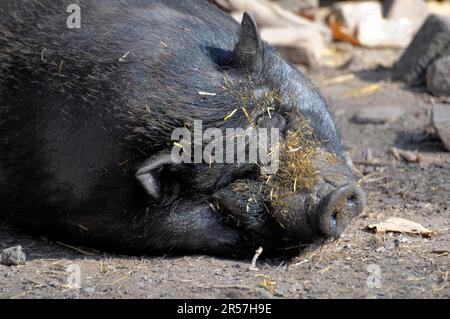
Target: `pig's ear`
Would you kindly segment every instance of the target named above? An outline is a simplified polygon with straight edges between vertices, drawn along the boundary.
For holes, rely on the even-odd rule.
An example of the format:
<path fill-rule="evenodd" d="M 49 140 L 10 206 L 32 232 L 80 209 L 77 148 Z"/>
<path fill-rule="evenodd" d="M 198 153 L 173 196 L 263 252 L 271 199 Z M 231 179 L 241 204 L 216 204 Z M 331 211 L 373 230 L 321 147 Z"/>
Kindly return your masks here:
<path fill-rule="evenodd" d="M 232 59 L 233 64 L 250 72 L 253 73 L 257 72 L 261 68 L 263 56 L 263 44 L 255 20 L 246 12 L 245 12 L 242 20 L 239 40 L 236 45 L 233 52 Z"/>
<path fill-rule="evenodd" d="M 157 200 L 161 199 L 161 193 L 160 176 L 164 168 L 170 165 L 174 165 L 170 155 L 160 155 L 151 158 L 146 161 L 138 170 L 135 175 L 136 179 L 139 181 L 146 192 L 155 199 Z"/>

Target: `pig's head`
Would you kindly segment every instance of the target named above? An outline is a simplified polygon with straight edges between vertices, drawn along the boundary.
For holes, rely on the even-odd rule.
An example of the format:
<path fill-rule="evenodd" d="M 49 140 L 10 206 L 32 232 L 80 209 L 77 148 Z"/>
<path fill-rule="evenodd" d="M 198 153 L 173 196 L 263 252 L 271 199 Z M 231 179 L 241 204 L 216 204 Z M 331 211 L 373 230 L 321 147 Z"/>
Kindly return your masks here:
<path fill-rule="evenodd" d="M 365 203 L 365 195 L 357 183 L 357 175 L 349 159 L 342 150 L 336 126 L 324 98 L 305 76 L 294 67 L 288 64 L 268 46 L 261 41 L 255 24 L 251 17 L 245 14 L 243 19 L 240 39 L 233 54 L 233 63 L 237 63 L 250 74 L 251 82 L 248 86 L 252 92 L 245 95 L 252 96 L 249 108 L 250 119 L 255 127 L 278 128 L 281 140 L 268 151 L 273 153 L 278 152 L 277 171 L 272 174 L 261 173 L 254 181 L 239 181 L 231 184 L 231 191 L 227 188 L 220 190 L 214 195 L 219 207 L 225 208 L 234 216 L 243 216 L 252 209 L 266 211 L 281 227 L 288 238 L 303 241 L 321 237 L 338 237 L 345 229 L 349 222 L 363 210 Z"/>
<path fill-rule="evenodd" d="M 342 150 L 336 126 L 324 98 L 304 75 L 286 62 L 269 46 L 261 40 L 255 23 L 249 15 L 244 14 L 239 39 L 230 55 L 221 55 L 217 64 L 222 70 L 220 87 L 222 91 L 215 104 L 196 109 L 197 114 L 189 114 L 181 121 L 191 126 L 196 118 L 204 120 L 203 130 L 218 126 L 224 134 L 227 128 L 256 128 L 276 129 L 279 133 L 279 142 L 268 141 L 271 165 L 275 164 L 277 169 L 268 173 L 260 169 L 266 162 L 238 164 L 234 163 L 212 164 L 207 162 L 173 165 L 171 157 L 162 156 L 154 158 L 138 171 L 136 176 L 150 195 L 168 204 L 179 196 L 189 196 L 207 198 L 214 207 L 257 236 L 286 238 L 290 241 L 304 242 L 319 238 L 337 237 L 342 233 L 350 221 L 364 209 L 365 195 L 357 183 L 357 177 L 350 160 Z M 169 190 L 172 195 L 161 198 Z M 247 141 L 247 150 L 252 144 Z"/>

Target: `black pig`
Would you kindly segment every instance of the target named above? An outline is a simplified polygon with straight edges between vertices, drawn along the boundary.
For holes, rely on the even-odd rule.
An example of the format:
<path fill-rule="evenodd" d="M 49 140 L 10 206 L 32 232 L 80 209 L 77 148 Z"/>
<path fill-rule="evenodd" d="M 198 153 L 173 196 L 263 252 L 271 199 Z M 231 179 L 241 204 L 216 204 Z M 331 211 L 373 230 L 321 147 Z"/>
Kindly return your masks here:
<path fill-rule="evenodd" d="M 78 2 L 81 10 L 66 12 L 72 0 L 5 0 L 0 3 L 0 185 L 1 214 L 20 225 L 68 242 L 134 254 L 201 253 L 246 257 L 260 244 L 269 252 L 319 238 L 336 237 L 344 230 L 349 221 L 363 210 L 364 196 L 342 150 L 334 122 L 323 97 L 305 76 L 281 58 L 275 50 L 261 40 L 253 19 L 245 13 L 241 25 L 207 1 L 125 0 L 83 0 Z M 259 163 L 175 163 L 171 154 L 173 148 L 172 131 L 183 126 L 191 131 L 195 120 L 202 120 L 203 128 L 277 128 L 280 133 L 278 171 L 270 177 L 260 172 Z M 78 19 L 79 27 L 70 24 L 71 19 Z"/>

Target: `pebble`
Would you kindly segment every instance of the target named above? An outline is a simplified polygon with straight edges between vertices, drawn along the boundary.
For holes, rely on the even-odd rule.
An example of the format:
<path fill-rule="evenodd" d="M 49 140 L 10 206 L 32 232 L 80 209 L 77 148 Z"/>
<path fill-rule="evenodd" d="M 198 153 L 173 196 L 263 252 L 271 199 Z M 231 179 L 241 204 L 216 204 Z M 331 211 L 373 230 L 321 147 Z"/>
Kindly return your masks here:
<path fill-rule="evenodd" d="M 293 294 L 299 292 L 297 291 L 301 290 L 301 287 L 299 283 L 295 283 L 295 284 L 288 288 L 288 292 Z"/>
<path fill-rule="evenodd" d="M 86 287 L 88 288 L 84 288 L 83 291 L 86 295 L 90 296 L 94 294 L 95 293 L 95 289 L 91 287 Z"/>
<path fill-rule="evenodd" d="M 431 64 L 427 71 L 427 88 L 429 92 L 435 96 L 440 97 L 450 96 L 450 55 L 442 58 L 438 59 Z"/>
<path fill-rule="evenodd" d="M 432 111 L 432 123 L 436 131 L 443 143 L 446 149 L 450 151 L 450 104 L 434 104 Z"/>
<path fill-rule="evenodd" d="M 19 246 L 21 245 L 9 248 L 3 250 L 0 257 L 0 263 L 9 266 L 14 266 L 21 265 L 25 264 L 26 259 L 26 255 L 24 254 L 22 250 L 22 246 Z"/>
<path fill-rule="evenodd" d="M 360 124 L 379 124 L 392 123 L 396 121 L 404 114 L 404 110 L 398 107 L 392 106 L 373 106 L 369 107 L 366 107 L 360 110 L 356 113 L 352 119 L 353 122 Z"/>
<path fill-rule="evenodd" d="M 395 240 L 388 240 L 390 241 L 386 241 L 384 247 L 385 250 L 391 250 L 395 248 L 396 248 L 397 245 Z"/>
<path fill-rule="evenodd" d="M 147 285 L 146 284 L 142 282 L 138 282 L 137 285 L 138 287 L 142 289 L 146 288 Z"/>

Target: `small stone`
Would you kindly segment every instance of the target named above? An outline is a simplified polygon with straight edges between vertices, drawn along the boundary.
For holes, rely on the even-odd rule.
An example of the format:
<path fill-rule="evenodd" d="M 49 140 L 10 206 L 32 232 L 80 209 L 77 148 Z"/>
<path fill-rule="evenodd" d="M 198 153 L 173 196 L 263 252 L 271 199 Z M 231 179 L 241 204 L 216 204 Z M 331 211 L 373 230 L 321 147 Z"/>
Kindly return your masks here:
<path fill-rule="evenodd" d="M 3 264 L 9 266 L 14 266 L 21 265 L 25 264 L 26 259 L 26 255 L 24 254 L 22 250 L 22 246 L 18 245 L 20 246 L 17 246 L 5 249 L 2 251 L 0 260 L 2 265 Z"/>
<path fill-rule="evenodd" d="M 83 291 L 86 295 L 90 296 L 94 294 L 95 293 L 95 289 L 91 287 L 87 287 L 89 288 L 84 288 Z"/>
<path fill-rule="evenodd" d="M 450 96 L 450 55 L 439 59 L 434 62 L 430 66 L 427 71 L 427 88 L 430 93 L 437 97 L 444 96 Z"/>
<path fill-rule="evenodd" d="M 367 107 L 362 109 L 356 113 L 352 119 L 353 122 L 360 124 L 380 124 L 391 123 L 396 121 L 404 114 L 404 110 L 398 107 L 390 106 L 377 106 L 373 107 Z"/>
<path fill-rule="evenodd" d="M 146 286 L 146 284 L 142 282 L 138 282 L 137 285 L 139 288 L 144 289 Z"/>
<path fill-rule="evenodd" d="M 376 249 L 376 252 L 381 253 L 379 252 L 384 252 L 385 251 L 385 247 L 380 247 Z"/>
<path fill-rule="evenodd" d="M 450 104 L 434 104 L 432 111 L 432 123 L 436 131 L 447 150 L 450 150 Z"/>
<path fill-rule="evenodd" d="M 388 240 L 390 241 L 386 241 L 384 247 L 385 250 L 391 250 L 395 248 L 397 246 L 395 240 Z"/>
<path fill-rule="evenodd" d="M 288 288 L 288 292 L 292 294 L 297 293 L 300 289 L 301 291 L 301 287 L 299 283 L 296 283 L 294 284 Z"/>
<path fill-rule="evenodd" d="M 406 243 L 411 243 L 411 240 L 405 236 L 401 235 L 400 235 L 399 239 L 398 237 L 399 244 Z"/>

